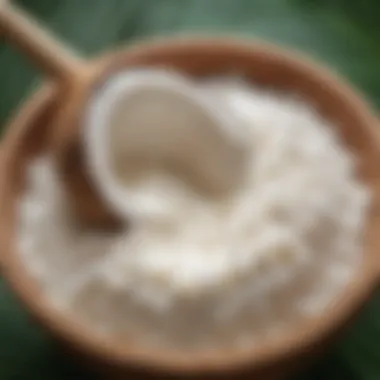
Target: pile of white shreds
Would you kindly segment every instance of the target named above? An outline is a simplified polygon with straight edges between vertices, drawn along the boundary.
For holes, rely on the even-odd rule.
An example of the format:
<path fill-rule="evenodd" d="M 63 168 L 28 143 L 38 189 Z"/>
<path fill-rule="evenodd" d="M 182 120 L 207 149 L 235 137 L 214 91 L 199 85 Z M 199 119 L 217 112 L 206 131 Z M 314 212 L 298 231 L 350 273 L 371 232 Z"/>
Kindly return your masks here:
<path fill-rule="evenodd" d="M 115 235 L 99 234 L 80 230 L 68 214 L 64 197 L 59 187 L 52 161 L 47 156 L 32 163 L 29 171 L 30 183 L 20 206 L 20 241 L 22 258 L 49 298 L 62 311 L 71 313 L 93 329 L 129 342 L 134 340 L 151 345 L 188 348 L 231 346 L 241 347 L 267 339 L 295 326 L 301 321 L 320 314 L 339 297 L 358 269 L 362 258 L 362 238 L 370 196 L 367 190 L 354 179 L 354 160 L 342 147 L 328 122 L 302 101 L 291 96 L 251 87 L 239 80 L 218 79 L 199 84 L 220 99 L 221 105 L 236 113 L 251 145 L 249 172 L 243 186 L 223 201 L 205 199 L 174 178 L 152 175 L 132 185 L 137 192 L 161 192 L 163 198 L 170 197 L 173 207 L 173 214 L 165 219 L 133 226 L 130 230 Z"/>

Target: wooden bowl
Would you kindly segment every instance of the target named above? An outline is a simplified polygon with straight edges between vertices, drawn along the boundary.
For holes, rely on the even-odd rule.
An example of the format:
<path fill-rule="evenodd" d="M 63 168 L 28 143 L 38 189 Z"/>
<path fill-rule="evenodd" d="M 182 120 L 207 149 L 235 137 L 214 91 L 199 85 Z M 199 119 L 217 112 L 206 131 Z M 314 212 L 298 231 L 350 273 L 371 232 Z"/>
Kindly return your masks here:
<path fill-rule="evenodd" d="M 296 368 L 323 348 L 351 319 L 362 307 L 378 284 L 380 265 L 380 152 L 380 141 L 377 129 L 377 122 L 368 105 L 345 83 L 327 71 L 304 58 L 267 44 L 247 42 L 225 38 L 199 38 L 170 39 L 141 44 L 102 58 L 107 65 L 117 61 L 119 67 L 138 65 L 162 65 L 177 68 L 197 77 L 230 73 L 241 73 L 254 83 L 299 93 L 335 124 L 342 141 L 361 159 L 357 174 L 372 189 L 374 197 L 366 232 L 363 267 L 344 292 L 343 296 L 320 317 L 307 320 L 274 341 L 242 350 L 219 350 L 189 353 L 177 351 L 157 350 L 108 340 L 95 334 L 92 330 L 78 322 L 72 315 L 63 315 L 54 309 L 22 263 L 16 250 L 15 231 L 17 203 L 24 186 L 25 170 L 30 158 L 50 149 L 51 135 L 51 117 L 59 104 L 60 98 L 56 88 L 47 86 L 36 95 L 15 115 L 4 137 L 0 175 L 0 236 L 1 258 L 4 276 L 13 290 L 40 324 L 93 366 L 95 362 L 109 373 L 118 372 L 124 376 L 132 370 L 165 375 L 196 375 L 227 374 L 236 378 L 238 372 L 248 371 L 251 377 L 267 379 L 276 378 Z"/>

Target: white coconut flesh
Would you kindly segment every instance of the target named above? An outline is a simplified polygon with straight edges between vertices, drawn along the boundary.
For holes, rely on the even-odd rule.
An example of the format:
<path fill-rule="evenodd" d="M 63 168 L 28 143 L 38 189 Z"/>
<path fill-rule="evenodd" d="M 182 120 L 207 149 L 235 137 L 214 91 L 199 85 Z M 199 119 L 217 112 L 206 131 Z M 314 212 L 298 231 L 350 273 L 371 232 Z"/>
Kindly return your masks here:
<path fill-rule="evenodd" d="M 220 195 L 230 193 L 242 180 L 245 167 L 247 151 L 243 131 L 236 128 L 233 118 L 217 101 L 217 99 L 202 91 L 188 78 L 179 74 L 161 70 L 147 69 L 124 71 L 111 78 L 93 97 L 86 114 L 84 139 L 88 163 L 96 184 L 112 208 L 125 218 L 143 218 L 167 212 L 171 205 L 164 202 L 160 194 L 147 193 L 141 194 L 131 191 L 130 185 L 148 172 L 162 172 L 179 177 L 186 184 L 208 196 Z"/>

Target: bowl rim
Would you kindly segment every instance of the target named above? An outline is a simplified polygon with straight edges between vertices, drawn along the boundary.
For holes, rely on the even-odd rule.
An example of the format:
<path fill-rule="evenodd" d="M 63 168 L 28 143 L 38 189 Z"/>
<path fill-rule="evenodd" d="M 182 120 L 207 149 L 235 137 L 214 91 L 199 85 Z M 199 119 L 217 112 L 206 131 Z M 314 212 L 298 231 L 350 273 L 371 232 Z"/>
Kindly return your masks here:
<path fill-rule="evenodd" d="M 12 223 L 0 211 L 0 248 L 4 277 L 10 284 L 11 288 L 35 317 L 49 330 L 64 342 L 93 357 L 119 367 L 135 366 L 173 372 L 203 373 L 270 366 L 278 362 L 298 357 L 304 351 L 321 343 L 348 321 L 355 312 L 359 310 L 371 295 L 379 281 L 379 258 L 366 254 L 364 265 L 357 277 L 350 283 L 337 303 L 319 317 L 300 325 L 296 330 L 291 329 L 275 341 L 237 351 L 233 350 L 181 354 L 174 351 L 131 347 L 96 334 L 75 320 L 74 316 L 65 315 L 53 307 L 24 267 L 12 244 Z M 324 68 L 293 51 L 264 42 L 231 37 L 197 36 L 159 38 L 145 42 L 139 42 L 134 46 L 121 49 L 120 54 L 138 56 L 146 51 L 157 51 L 162 54 L 180 49 L 206 49 L 210 44 L 221 49 L 226 48 L 230 51 L 243 50 L 248 54 L 253 51 L 257 54 L 269 54 L 275 59 L 279 59 L 314 77 L 320 82 L 334 87 L 334 93 L 341 98 L 354 109 L 368 133 L 380 145 L 380 135 L 374 126 L 376 122 L 371 110 L 359 96 L 341 79 Z M 44 85 L 15 115 L 8 126 L 2 142 L 0 181 L 0 199 L 3 200 L 8 181 L 9 169 L 19 153 L 18 143 L 25 133 L 31 120 L 44 108 L 51 99 L 58 98 L 58 89 L 52 85 Z M 104 56 L 105 62 L 113 54 Z"/>

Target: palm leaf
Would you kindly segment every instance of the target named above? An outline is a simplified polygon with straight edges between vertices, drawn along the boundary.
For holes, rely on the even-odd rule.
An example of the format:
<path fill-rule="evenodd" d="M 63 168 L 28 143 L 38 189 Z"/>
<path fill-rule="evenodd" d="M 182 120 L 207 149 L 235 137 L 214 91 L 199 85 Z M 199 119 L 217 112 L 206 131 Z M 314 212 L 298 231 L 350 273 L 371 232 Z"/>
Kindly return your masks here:
<path fill-rule="evenodd" d="M 173 0 L 22 0 L 22 5 L 44 21 L 49 27 L 83 53 L 91 55 L 115 45 L 126 43 L 132 39 L 160 34 L 182 33 L 188 31 L 207 31 L 258 36 L 292 47 L 296 47 L 325 62 L 344 75 L 376 105 L 380 105 L 380 51 L 377 44 L 380 39 L 380 26 L 378 19 L 380 4 L 377 0 Z M 0 376 L 1 380 L 46 378 L 51 379 L 85 378 L 53 348 L 42 332 L 36 329 L 4 284 L 0 283 Z M 299 379 L 319 379 L 380 380 L 380 298 L 376 297 L 363 313 L 360 319 L 325 359 L 307 372 L 300 375 Z M 18 103 L 30 92 L 38 78 L 36 70 L 21 56 L 3 44 L 0 48 L 0 120 L 3 124 Z"/>

